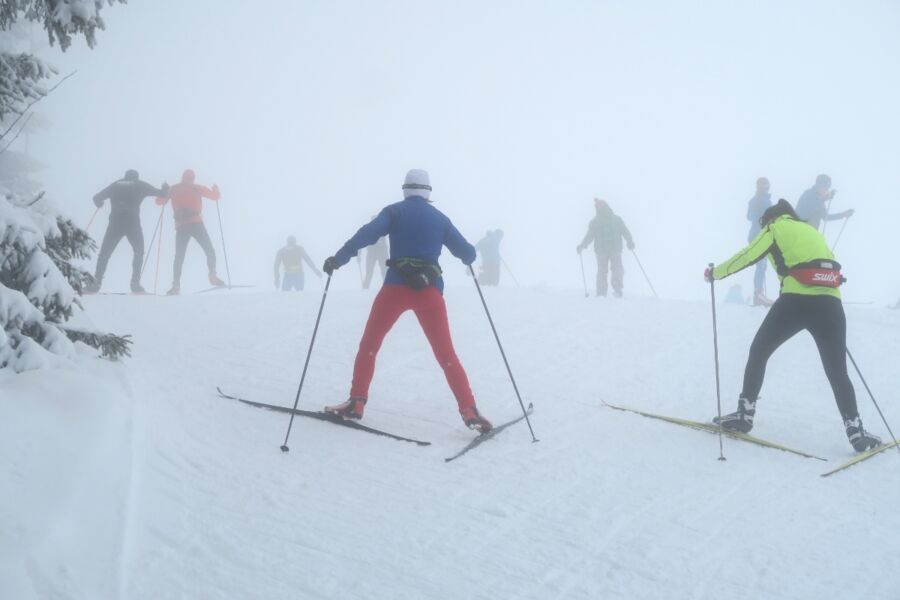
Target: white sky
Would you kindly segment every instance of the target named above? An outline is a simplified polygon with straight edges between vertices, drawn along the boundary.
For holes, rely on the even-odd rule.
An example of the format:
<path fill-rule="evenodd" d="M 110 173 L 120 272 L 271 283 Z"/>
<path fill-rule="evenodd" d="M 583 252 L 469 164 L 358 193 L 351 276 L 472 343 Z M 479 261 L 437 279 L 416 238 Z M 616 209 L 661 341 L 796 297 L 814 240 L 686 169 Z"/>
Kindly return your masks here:
<path fill-rule="evenodd" d="M 154 185 L 177 182 L 183 169 L 194 168 L 201 184 L 218 183 L 233 282 L 271 285 L 271 260 L 287 235 L 295 234 L 319 264 L 385 204 L 398 200 L 407 168 L 430 170 L 436 203 L 474 244 L 488 229 L 504 228 L 504 258 L 522 283 L 582 287 L 575 247 L 593 214 L 593 196 L 605 197 L 633 231 L 640 258 L 662 296 L 700 299 L 709 293 L 701 275 L 707 261 L 723 261 L 744 244 L 748 227 L 744 212 L 758 176 L 770 178 L 773 195 L 795 201 L 821 171 L 830 174 L 838 191 L 832 210 L 857 209 L 836 251 L 848 277 L 845 300 L 887 302 L 900 294 L 894 231 L 900 214 L 896 187 L 900 148 L 900 3 L 891 1 L 679 2 L 273 1 L 134 0 L 102 11 L 107 24 L 92 52 L 80 42 L 63 55 L 54 50 L 43 54 L 63 72 L 79 72 L 39 105 L 54 127 L 29 139 L 31 151 L 49 167 L 39 175 L 57 203 L 85 224 L 93 211 L 90 196 L 132 167 Z M 204 287 L 204 261 L 198 246 L 190 246 L 182 285 L 187 289 Z M 127 285 L 130 248 L 123 244 L 114 256 L 107 282 Z M 173 238 L 170 221 L 164 235 L 160 288 L 170 283 Z M 626 293 L 649 294 L 634 260 L 626 256 Z M 352 262 L 334 280 L 337 287 L 358 287 L 359 280 Z M 466 283 L 447 253 L 442 261 L 451 284 Z M 149 200 L 142 214 L 148 240 L 158 212 Z M 215 205 L 205 207 L 206 224 L 219 248 Z M 751 272 L 734 277 L 750 293 Z M 590 286 L 595 261 L 585 253 Z M 827 234 L 833 240 L 841 224 L 831 223 Z M 91 230 L 100 238 L 105 219 Z"/>

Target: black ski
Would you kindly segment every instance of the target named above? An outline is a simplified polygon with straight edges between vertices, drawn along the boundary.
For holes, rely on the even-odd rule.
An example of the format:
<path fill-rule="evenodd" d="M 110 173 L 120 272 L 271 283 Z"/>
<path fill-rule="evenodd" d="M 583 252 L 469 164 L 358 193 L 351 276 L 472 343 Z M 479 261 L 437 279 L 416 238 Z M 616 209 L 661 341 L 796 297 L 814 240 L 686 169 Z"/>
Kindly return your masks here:
<path fill-rule="evenodd" d="M 254 285 L 226 285 L 224 286 L 216 286 L 206 289 L 195 292 L 193 293 L 198 294 L 210 292 L 218 290 L 226 290 L 236 288 L 248 288 L 257 287 Z"/>
<path fill-rule="evenodd" d="M 454 455 L 445 459 L 445 462 L 449 462 L 458 458 L 479 445 L 483 442 L 493 437 L 506 428 L 525 419 L 525 414 L 503 424 L 496 426 L 488 432 L 480 435 L 467 444 L 464 448 Z M 528 415 L 532 414 L 533 410 L 533 404 L 529 403 L 527 410 Z"/>
<path fill-rule="evenodd" d="M 431 442 L 413 439 L 363 425 L 355 421 L 345 420 L 338 416 L 318 411 L 311 411 L 253 401 L 226 394 L 217 386 L 217 391 L 221 397 L 241 402 L 248 405 L 269 410 L 291 414 L 315 419 L 389 438 L 396 440 L 414 443 L 420 446 L 429 446 Z"/>

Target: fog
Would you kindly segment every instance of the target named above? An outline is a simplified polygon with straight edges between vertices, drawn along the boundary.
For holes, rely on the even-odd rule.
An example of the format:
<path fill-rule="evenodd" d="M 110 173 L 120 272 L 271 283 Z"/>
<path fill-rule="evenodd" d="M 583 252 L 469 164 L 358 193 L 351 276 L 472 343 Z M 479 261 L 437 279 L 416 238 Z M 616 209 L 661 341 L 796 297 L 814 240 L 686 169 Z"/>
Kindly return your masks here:
<path fill-rule="evenodd" d="M 503 256 L 521 284 L 582 288 L 576 247 L 594 213 L 592 198 L 605 198 L 633 231 L 638 254 L 661 297 L 701 299 L 709 294 L 701 276 L 706 263 L 723 261 L 745 244 L 749 225 L 744 214 L 757 177 L 769 177 L 773 197 L 795 201 L 820 172 L 830 174 L 837 193 L 831 211 L 856 208 L 835 251 L 849 280 L 844 289 L 845 300 L 882 304 L 900 295 L 894 231 L 900 214 L 896 184 L 900 162 L 900 5 L 896 2 L 526 2 L 318 1 L 314 2 L 132 0 L 103 10 L 107 28 L 91 51 L 80 40 L 67 53 L 43 52 L 62 74 L 79 71 L 38 105 L 51 126 L 28 140 L 30 153 L 47 167 L 37 175 L 56 204 L 84 225 L 93 213 L 92 195 L 133 167 L 150 184 L 176 183 L 186 167 L 196 170 L 198 183 L 220 185 L 222 219 L 232 282 L 270 286 L 274 253 L 292 233 L 319 264 L 384 205 L 401 199 L 400 185 L 408 168 L 429 170 L 435 203 L 473 244 L 489 229 L 504 229 Z M 182 281 L 185 292 L 207 287 L 202 251 L 191 242 Z M 106 280 L 109 289 L 127 287 L 131 249 L 124 240 L 113 256 Z M 174 235 L 169 211 L 164 230 L 159 288 L 163 293 L 171 280 Z M 632 257 L 625 256 L 626 296 L 651 294 Z M 465 284 L 463 267 L 445 252 L 442 262 L 451 286 Z M 203 215 L 223 262 L 215 204 L 207 201 Z M 360 287 L 353 263 L 336 273 L 335 288 Z M 148 242 L 160 210 L 148 199 L 141 214 Z M 105 207 L 90 233 L 100 240 L 109 209 Z M 751 270 L 733 277 L 750 294 Z M 593 279 L 594 257 L 584 253 L 589 287 Z M 841 222 L 831 222 L 826 234 L 833 242 Z M 143 284 L 152 289 L 154 257 Z M 769 270 L 769 296 L 778 288 Z"/>

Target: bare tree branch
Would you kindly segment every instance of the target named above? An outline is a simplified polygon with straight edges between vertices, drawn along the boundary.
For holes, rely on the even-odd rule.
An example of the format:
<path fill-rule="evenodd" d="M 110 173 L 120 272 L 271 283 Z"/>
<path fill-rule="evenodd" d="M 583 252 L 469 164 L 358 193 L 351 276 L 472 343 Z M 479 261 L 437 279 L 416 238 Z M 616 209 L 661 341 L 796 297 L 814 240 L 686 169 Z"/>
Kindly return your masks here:
<path fill-rule="evenodd" d="M 0 155 L 6 152 L 9 148 L 21 134 L 34 114 L 35 113 L 30 113 L 18 131 L 15 135 L 0 151 Z M 2 140 L 2 136 L 0 136 L 0 140 Z"/>
<path fill-rule="evenodd" d="M 24 206 L 29 207 L 35 204 L 39 201 L 45 196 L 46 192 L 47 191 L 42 191 L 35 197 L 36 198 Z"/>
<path fill-rule="evenodd" d="M 77 73 L 77 69 L 65 76 L 53 86 L 45 93 L 39 97 L 31 101 L 13 121 L 5 131 L 0 136 L 1 141 L 13 128 L 16 124 L 28 111 L 33 105 L 51 93 L 65 81 Z"/>

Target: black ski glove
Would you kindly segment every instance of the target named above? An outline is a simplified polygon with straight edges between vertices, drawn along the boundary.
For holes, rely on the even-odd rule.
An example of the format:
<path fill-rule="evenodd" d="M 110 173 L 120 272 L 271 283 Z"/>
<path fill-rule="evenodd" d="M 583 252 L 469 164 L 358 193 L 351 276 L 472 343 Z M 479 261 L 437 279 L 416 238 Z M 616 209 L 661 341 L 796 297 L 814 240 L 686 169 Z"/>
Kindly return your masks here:
<path fill-rule="evenodd" d="M 331 276 L 333 272 L 339 268 L 339 266 L 335 257 L 331 256 L 326 259 L 323 265 L 322 271 L 324 271 L 327 275 Z"/>

